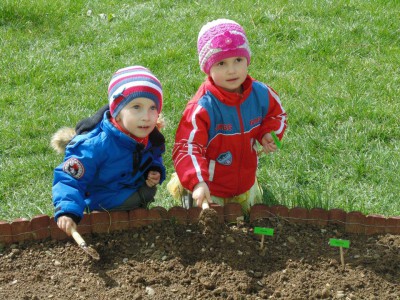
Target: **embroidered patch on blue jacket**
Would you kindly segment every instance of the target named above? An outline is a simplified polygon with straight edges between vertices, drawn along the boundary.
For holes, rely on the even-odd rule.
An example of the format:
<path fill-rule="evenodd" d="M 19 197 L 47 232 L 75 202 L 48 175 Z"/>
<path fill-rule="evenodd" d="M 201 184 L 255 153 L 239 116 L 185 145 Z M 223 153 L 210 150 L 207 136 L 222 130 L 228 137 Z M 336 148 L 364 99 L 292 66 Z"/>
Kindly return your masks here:
<path fill-rule="evenodd" d="M 84 167 L 80 161 L 78 159 L 74 158 L 69 158 L 68 160 L 64 162 L 63 169 L 64 172 L 68 174 L 77 179 L 79 179 L 83 176 L 85 171 Z"/>

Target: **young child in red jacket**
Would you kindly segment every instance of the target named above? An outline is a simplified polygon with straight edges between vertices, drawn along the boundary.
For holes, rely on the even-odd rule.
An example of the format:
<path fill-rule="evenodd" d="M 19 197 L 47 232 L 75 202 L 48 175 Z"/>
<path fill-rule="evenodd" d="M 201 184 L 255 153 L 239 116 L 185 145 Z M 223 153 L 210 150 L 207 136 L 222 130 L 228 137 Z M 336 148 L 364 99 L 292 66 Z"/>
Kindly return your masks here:
<path fill-rule="evenodd" d="M 221 205 L 231 202 L 239 202 L 246 213 L 253 204 L 262 202 L 262 192 L 257 184 L 256 174 L 258 162 L 257 149 L 257 142 L 262 145 L 264 153 L 275 152 L 277 147 L 271 134 L 273 130 L 279 139 L 283 137 L 287 124 L 287 115 L 276 92 L 269 86 L 248 76 L 248 68 L 251 58 L 250 48 L 244 29 L 235 21 L 224 19 L 219 19 L 208 23 L 201 28 L 197 44 L 200 68 L 207 75 L 207 79 L 201 85 L 192 100 L 188 102 L 178 126 L 172 156 L 177 177 L 173 177 L 167 187 L 173 195 L 180 184 L 192 194 L 195 206 L 201 206 L 204 201 Z"/>

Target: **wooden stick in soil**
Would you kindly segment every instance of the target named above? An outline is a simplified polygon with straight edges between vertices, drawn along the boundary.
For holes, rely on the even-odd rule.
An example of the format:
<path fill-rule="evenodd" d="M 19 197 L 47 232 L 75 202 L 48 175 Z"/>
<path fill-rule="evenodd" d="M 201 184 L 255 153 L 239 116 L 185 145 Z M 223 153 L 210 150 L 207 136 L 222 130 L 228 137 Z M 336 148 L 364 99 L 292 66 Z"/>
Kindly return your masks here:
<path fill-rule="evenodd" d="M 100 258 L 100 256 L 96 250 L 91 247 L 87 246 L 86 242 L 85 241 L 82 237 L 76 230 L 75 228 L 71 228 L 71 234 L 74 239 L 79 246 L 88 254 L 94 259 L 97 260 L 101 259 Z"/>
<path fill-rule="evenodd" d="M 345 268 L 344 256 L 343 247 L 340 247 L 340 251 L 341 263 L 344 270 Z"/>
<path fill-rule="evenodd" d="M 264 239 L 265 235 L 263 235 L 261 236 L 260 249 L 262 250 L 264 246 Z"/>

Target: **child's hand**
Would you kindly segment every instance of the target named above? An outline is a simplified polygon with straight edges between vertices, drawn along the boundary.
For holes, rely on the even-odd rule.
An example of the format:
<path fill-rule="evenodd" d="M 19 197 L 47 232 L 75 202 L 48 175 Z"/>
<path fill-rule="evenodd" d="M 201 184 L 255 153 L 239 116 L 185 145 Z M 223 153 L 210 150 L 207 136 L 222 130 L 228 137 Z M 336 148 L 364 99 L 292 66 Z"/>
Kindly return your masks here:
<path fill-rule="evenodd" d="M 160 181 L 161 175 L 158 171 L 150 171 L 146 180 L 146 185 L 149 187 L 153 187 L 157 185 Z"/>
<path fill-rule="evenodd" d="M 263 151 L 266 153 L 274 152 L 277 150 L 277 146 L 274 141 L 271 134 L 270 133 L 266 133 L 263 137 L 261 143 L 262 141 Z"/>
<path fill-rule="evenodd" d="M 57 223 L 58 227 L 65 232 L 69 236 L 71 236 L 71 229 L 72 227 L 76 229 L 77 226 L 75 222 L 70 217 L 66 216 L 62 216 L 58 218 Z"/>
<path fill-rule="evenodd" d="M 197 205 L 197 207 L 201 207 L 203 202 L 206 201 L 209 203 L 211 202 L 211 198 L 209 189 L 208 185 L 204 182 L 199 182 L 194 188 L 192 195 L 193 199 L 196 201 Z"/>

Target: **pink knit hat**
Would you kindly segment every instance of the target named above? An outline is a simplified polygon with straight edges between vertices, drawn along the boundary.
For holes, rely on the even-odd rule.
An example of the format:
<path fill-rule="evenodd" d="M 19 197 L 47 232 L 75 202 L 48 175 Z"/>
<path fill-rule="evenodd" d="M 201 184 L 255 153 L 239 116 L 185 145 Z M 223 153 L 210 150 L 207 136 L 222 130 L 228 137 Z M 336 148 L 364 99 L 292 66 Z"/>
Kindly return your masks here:
<path fill-rule="evenodd" d="M 247 38 L 244 29 L 237 23 L 231 20 L 225 19 L 218 19 L 204 25 L 201 29 L 198 36 L 197 46 L 199 57 L 199 62 L 201 70 L 207 74 L 209 74 L 211 66 L 215 63 L 226 58 L 235 57 L 246 57 L 248 66 L 250 63 L 250 58 L 251 54 Z"/>
<path fill-rule="evenodd" d="M 122 109 L 131 101 L 137 98 L 144 97 L 153 100 L 157 107 L 158 112 L 160 113 L 162 109 L 163 100 L 162 87 L 160 82 L 147 68 L 140 66 L 131 66 L 119 70 L 115 72 L 109 84 L 108 91 L 109 106 L 111 115 L 115 118 Z"/>

